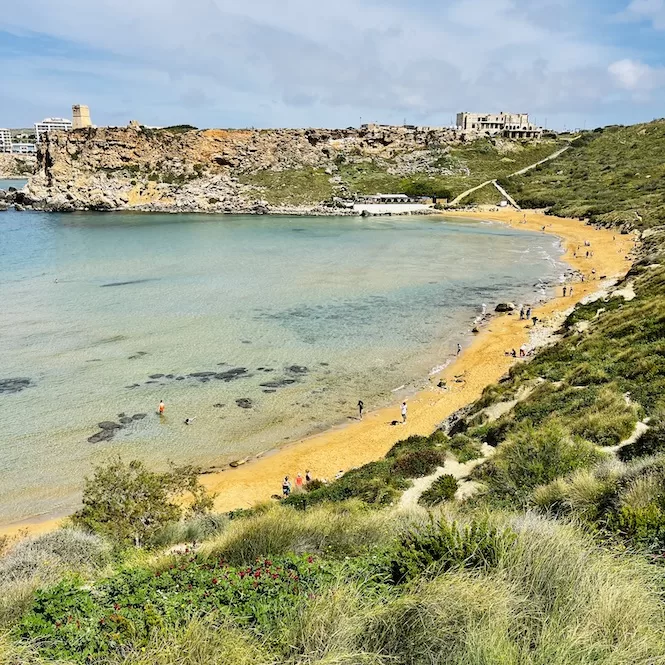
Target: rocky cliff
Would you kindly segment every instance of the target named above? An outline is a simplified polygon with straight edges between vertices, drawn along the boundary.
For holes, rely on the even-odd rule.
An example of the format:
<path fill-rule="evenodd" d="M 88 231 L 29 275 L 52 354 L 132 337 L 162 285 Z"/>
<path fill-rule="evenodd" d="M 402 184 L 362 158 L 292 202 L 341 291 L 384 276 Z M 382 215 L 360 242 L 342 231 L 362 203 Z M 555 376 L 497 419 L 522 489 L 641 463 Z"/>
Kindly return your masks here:
<path fill-rule="evenodd" d="M 49 135 L 40 147 L 36 174 L 28 187 L 24 203 L 52 210 L 95 209 L 105 210 L 120 209 L 217 212 L 270 211 L 272 201 L 266 201 L 266 176 L 296 174 L 326 185 L 303 192 L 297 203 L 299 207 L 320 205 L 338 195 L 348 194 L 348 189 L 339 175 L 340 168 L 371 163 L 385 173 L 396 177 L 419 173 L 460 173 L 465 169 L 446 157 L 451 147 L 464 139 L 452 130 L 370 126 L 359 129 L 333 130 L 231 130 L 179 131 L 138 128 L 93 128 Z"/>
<path fill-rule="evenodd" d="M 0 153 L 0 178 L 23 178 L 29 176 L 34 172 L 36 164 L 36 159 L 34 155 L 20 155 Z"/>

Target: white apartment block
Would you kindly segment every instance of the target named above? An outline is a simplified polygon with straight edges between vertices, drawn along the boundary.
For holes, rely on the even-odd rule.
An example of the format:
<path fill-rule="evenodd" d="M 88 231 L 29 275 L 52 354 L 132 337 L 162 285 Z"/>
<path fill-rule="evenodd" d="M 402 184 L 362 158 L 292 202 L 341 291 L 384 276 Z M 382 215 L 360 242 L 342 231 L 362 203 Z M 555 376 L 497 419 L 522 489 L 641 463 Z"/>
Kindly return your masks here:
<path fill-rule="evenodd" d="M 34 154 L 37 152 L 37 148 L 36 144 L 32 143 L 12 143 L 12 153 L 17 154 Z"/>
<path fill-rule="evenodd" d="M 0 153 L 12 153 L 12 139 L 10 130 L 5 128 L 0 128 Z"/>
<path fill-rule="evenodd" d="M 502 135 L 511 138 L 542 138 L 543 128 L 530 123 L 528 114 L 523 113 L 517 114 L 510 113 L 488 114 L 470 113 L 464 112 L 457 114 L 456 123 L 458 130 L 473 132 L 488 136 Z"/>
<path fill-rule="evenodd" d="M 72 128 L 72 121 L 64 118 L 47 118 L 42 121 L 35 124 L 35 133 L 37 144 L 41 141 L 43 135 L 50 131 L 70 131 Z"/>

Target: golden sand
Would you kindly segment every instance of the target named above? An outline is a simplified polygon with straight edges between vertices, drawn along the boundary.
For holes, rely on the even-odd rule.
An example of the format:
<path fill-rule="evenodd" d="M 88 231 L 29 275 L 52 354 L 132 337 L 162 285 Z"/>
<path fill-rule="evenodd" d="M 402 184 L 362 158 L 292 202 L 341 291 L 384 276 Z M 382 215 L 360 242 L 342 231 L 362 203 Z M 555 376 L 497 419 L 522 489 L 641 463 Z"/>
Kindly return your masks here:
<path fill-rule="evenodd" d="M 287 475 L 293 480 L 299 471 L 303 476 L 308 468 L 314 477 L 332 479 L 339 470 L 347 470 L 381 458 L 399 440 L 415 434 L 428 435 L 449 415 L 478 398 L 486 386 L 497 381 L 516 360 L 504 354 L 506 350 L 518 348 L 527 341 L 531 324 L 514 315 L 500 315 L 490 320 L 457 359 L 440 374 L 431 377 L 431 386 L 408 399 L 408 419 L 406 424 L 393 426 L 392 421 L 401 420 L 399 404 L 367 413 L 363 419 L 284 446 L 242 466 L 202 476 L 202 482 L 211 491 L 217 493 L 215 508 L 219 511 L 250 507 L 280 493 L 282 480 Z M 538 213 L 503 210 L 496 212 L 458 212 L 455 216 L 503 222 L 517 228 L 547 232 L 561 238 L 565 249 L 563 260 L 585 276 L 585 282 L 574 282 L 574 297 L 563 298 L 559 289 L 556 298 L 533 309 L 532 315 L 545 322 L 554 314 L 567 309 L 587 295 L 603 288 L 599 276 L 615 277 L 624 275 L 630 267 L 629 255 L 634 246 L 634 238 L 608 230 L 595 229 L 578 220 L 552 217 Z M 40 533 L 56 527 L 60 520 L 50 520 L 33 524 L 23 524 L 1 528 L 0 533 L 13 534 L 21 532 Z M 584 241 L 589 241 L 594 257 L 586 259 Z M 447 384 L 446 390 L 435 387 L 442 378 Z M 579 256 L 573 256 L 579 245 Z M 597 272 L 592 279 L 592 268 Z"/>
<path fill-rule="evenodd" d="M 399 440 L 415 434 L 429 435 L 447 416 L 478 398 L 486 386 L 495 382 L 506 373 L 515 360 L 504 354 L 506 350 L 519 347 L 528 340 L 529 323 L 519 320 L 518 316 L 501 315 L 491 320 L 456 360 L 440 374 L 430 377 L 432 386 L 408 399 L 408 419 L 405 425 L 391 426 L 392 421 L 401 420 L 399 405 L 384 408 L 367 414 L 363 420 L 289 444 L 270 454 L 240 467 L 204 476 L 203 481 L 208 489 L 218 494 L 215 505 L 221 511 L 251 506 L 281 492 L 281 480 L 287 475 L 294 481 L 296 473 L 309 469 L 314 477 L 332 479 L 339 470 L 347 470 L 380 458 Z M 460 216 L 503 222 L 520 229 L 542 230 L 560 237 L 566 250 L 563 260 L 586 277 L 584 283 L 574 283 L 574 297 L 563 298 L 559 292 L 556 298 L 534 309 L 532 314 L 545 321 L 555 313 L 567 309 L 585 296 L 600 289 L 603 283 L 591 277 L 593 268 L 598 278 L 605 274 L 608 278 L 624 275 L 630 266 L 629 253 L 633 250 L 634 238 L 609 231 L 595 229 L 578 220 L 551 217 L 532 212 L 522 213 L 507 210 L 492 213 L 482 212 L 455 213 Z M 592 258 L 585 258 L 584 240 L 591 242 Z M 435 387 L 442 378 L 449 388 L 443 390 Z M 578 257 L 572 256 L 579 245 L 581 251 Z"/>

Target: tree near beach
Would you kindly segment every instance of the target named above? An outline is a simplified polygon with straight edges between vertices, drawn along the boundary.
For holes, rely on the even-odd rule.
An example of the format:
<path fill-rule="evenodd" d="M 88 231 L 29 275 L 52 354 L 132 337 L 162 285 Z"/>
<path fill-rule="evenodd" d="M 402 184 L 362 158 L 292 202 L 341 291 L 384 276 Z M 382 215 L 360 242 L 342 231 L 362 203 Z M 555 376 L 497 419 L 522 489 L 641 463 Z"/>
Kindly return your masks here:
<path fill-rule="evenodd" d="M 83 507 L 72 516 L 74 524 L 92 532 L 108 537 L 112 542 L 124 545 L 132 544 L 136 547 L 150 546 L 152 538 L 167 524 L 177 521 L 187 515 L 198 515 L 206 513 L 212 508 L 214 497 L 206 492 L 198 478 L 200 470 L 192 466 L 172 466 L 168 472 L 161 473 L 150 471 L 141 461 L 135 460 L 126 463 L 118 457 L 108 463 L 97 467 L 92 478 L 86 478 L 83 493 Z"/>

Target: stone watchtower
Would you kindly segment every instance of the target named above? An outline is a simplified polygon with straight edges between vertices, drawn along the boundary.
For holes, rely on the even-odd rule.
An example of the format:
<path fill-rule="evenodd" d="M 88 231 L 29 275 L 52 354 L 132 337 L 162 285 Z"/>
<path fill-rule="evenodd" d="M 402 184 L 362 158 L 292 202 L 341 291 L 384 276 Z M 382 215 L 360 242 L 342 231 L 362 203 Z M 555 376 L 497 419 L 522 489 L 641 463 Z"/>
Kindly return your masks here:
<path fill-rule="evenodd" d="M 78 129 L 92 126 L 89 108 L 87 105 L 72 105 L 72 129 Z"/>

